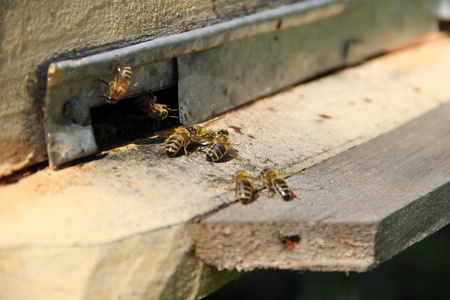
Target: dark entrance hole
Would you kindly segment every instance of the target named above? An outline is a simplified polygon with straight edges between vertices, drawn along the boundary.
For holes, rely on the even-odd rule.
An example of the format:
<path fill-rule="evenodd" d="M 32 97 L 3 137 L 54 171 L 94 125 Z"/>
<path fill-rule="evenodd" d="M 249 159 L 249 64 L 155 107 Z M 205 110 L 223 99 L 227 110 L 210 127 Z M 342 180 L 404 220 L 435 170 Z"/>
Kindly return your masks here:
<path fill-rule="evenodd" d="M 124 99 L 113 105 L 107 104 L 91 108 L 91 122 L 93 129 L 96 142 L 99 150 L 111 149 L 137 139 L 147 137 L 154 134 L 157 131 L 161 131 L 179 125 L 178 112 L 178 94 L 177 89 L 173 88 L 139 95 L 135 97 Z M 166 104 L 169 109 L 169 115 L 165 120 L 159 121 L 148 116 L 138 105 L 140 97 L 152 98 L 156 95 L 158 104 Z"/>

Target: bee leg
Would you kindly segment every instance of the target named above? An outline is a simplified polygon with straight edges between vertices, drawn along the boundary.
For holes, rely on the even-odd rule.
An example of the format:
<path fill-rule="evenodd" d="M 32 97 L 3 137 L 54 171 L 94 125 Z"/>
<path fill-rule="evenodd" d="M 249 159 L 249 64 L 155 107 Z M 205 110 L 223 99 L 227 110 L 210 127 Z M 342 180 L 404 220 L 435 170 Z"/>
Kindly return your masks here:
<path fill-rule="evenodd" d="M 265 187 L 262 187 L 258 189 L 255 189 L 254 193 L 254 197 L 255 199 L 260 196 L 258 195 L 263 191 L 261 190 L 265 189 Z"/>
<path fill-rule="evenodd" d="M 235 198 L 234 196 L 235 202 L 239 201 L 239 193 L 236 187 L 235 190 Z"/>
<path fill-rule="evenodd" d="M 262 190 L 266 188 L 268 188 L 268 197 L 273 197 L 274 193 L 275 195 L 275 191 L 274 187 L 269 184 L 265 183 L 264 183 L 263 187 L 260 189 Z"/>
<path fill-rule="evenodd" d="M 210 148 L 211 148 L 211 146 L 203 145 L 199 145 L 196 149 L 197 152 L 203 152 Z"/>
<path fill-rule="evenodd" d="M 100 78 L 97 78 L 97 80 L 107 85 L 110 85 L 110 83 L 109 83 L 104 80 Z"/>
<path fill-rule="evenodd" d="M 153 126 L 153 130 L 158 130 L 161 126 L 161 120 L 157 119 L 159 120 L 156 120 L 156 125 L 154 122 Z"/>
<path fill-rule="evenodd" d="M 227 190 L 235 190 L 236 192 L 236 197 L 237 195 L 237 191 L 238 193 L 236 186 L 236 180 L 233 179 L 231 183 L 228 185 Z"/>
<path fill-rule="evenodd" d="M 116 56 L 116 66 L 120 71 L 121 65 L 121 61 L 119 57 L 118 56 L 117 54 Z"/>

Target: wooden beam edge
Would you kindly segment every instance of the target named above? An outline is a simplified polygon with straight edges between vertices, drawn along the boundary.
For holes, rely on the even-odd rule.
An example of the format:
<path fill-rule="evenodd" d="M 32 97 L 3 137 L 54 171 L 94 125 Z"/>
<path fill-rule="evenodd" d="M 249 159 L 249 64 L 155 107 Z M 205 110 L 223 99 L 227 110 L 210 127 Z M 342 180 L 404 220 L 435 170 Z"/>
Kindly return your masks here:
<path fill-rule="evenodd" d="M 371 269 L 444 226 L 450 222 L 450 185 L 448 135 L 448 128 L 441 126 L 448 121 L 449 103 L 387 134 L 316 166 L 306 172 L 306 176 L 317 175 L 310 180 L 321 180 L 320 187 L 332 186 L 335 170 L 345 165 L 350 171 L 339 175 L 347 179 L 339 181 L 340 189 L 331 190 L 332 197 L 322 203 L 321 210 L 335 205 L 336 215 L 320 220 L 312 216 L 300 216 L 304 209 L 310 208 L 305 201 L 296 202 L 294 206 L 281 205 L 270 201 L 244 207 L 238 204 L 211 215 L 197 225 L 194 241 L 196 256 L 208 264 L 227 269 L 234 268 L 246 270 L 261 268 L 277 268 L 281 269 L 364 272 Z M 345 202 L 345 195 L 363 199 L 364 203 Z M 318 200 L 329 195 L 315 191 L 312 199 Z M 362 215 L 351 207 L 352 203 L 364 211 Z M 358 185 L 362 185 L 363 196 L 358 195 Z M 346 185 L 353 193 L 344 193 Z M 341 165 L 349 160 L 354 164 Z M 336 199 L 341 199 L 342 204 L 335 203 Z"/>
<path fill-rule="evenodd" d="M 364 272 L 375 263 L 375 238 L 377 231 L 377 224 L 340 224 L 300 222 L 290 221 L 284 222 L 269 223 L 262 222 L 228 223 L 202 222 L 198 224 L 195 236 L 195 255 L 207 264 L 215 265 L 220 269 L 226 269 L 251 270 L 261 268 L 268 268 L 325 271 L 351 271 Z M 237 252 L 236 245 L 240 245 Z M 243 226 L 246 230 L 241 230 Z"/>
<path fill-rule="evenodd" d="M 365 272 L 370 270 L 450 223 L 450 182 L 419 199 L 395 213 L 376 223 L 360 224 L 347 224 L 299 222 L 274 222 L 269 224 L 264 222 L 251 222 L 231 223 L 208 221 L 197 224 L 194 240 L 196 256 L 205 263 L 223 269 L 253 270 L 263 268 L 290 269 L 297 270 L 324 271 Z M 235 245 L 241 245 L 238 252 Z"/>
<path fill-rule="evenodd" d="M 422 197 L 395 213 L 382 220 L 379 225 L 375 239 L 375 263 L 371 266 L 372 268 L 389 259 L 410 246 L 444 227 L 450 223 L 450 181 L 440 187 Z M 396 231 L 392 232 L 391 228 L 396 228 Z"/>

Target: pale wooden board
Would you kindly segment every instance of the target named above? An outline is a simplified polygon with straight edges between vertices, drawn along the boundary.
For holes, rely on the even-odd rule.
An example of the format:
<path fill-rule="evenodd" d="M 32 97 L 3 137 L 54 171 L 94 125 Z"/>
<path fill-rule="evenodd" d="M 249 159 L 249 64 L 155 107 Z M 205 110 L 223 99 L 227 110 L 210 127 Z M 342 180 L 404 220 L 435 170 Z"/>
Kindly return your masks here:
<path fill-rule="evenodd" d="M 195 243 L 196 255 L 207 263 L 222 268 L 252 269 L 259 268 L 279 268 L 321 270 L 364 271 L 389 258 L 410 245 L 422 239 L 450 222 L 450 104 L 446 104 L 433 111 L 391 132 L 291 177 L 287 181 L 300 198 L 290 202 L 285 202 L 275 196 L 268 199 L 264 193 L 256 202 L 249 205 L 235 204 L 208 217 L 199 223 Z M 294 247 L 286 247 L 282 241 L 286 236 L 298 236 L 301 241 Z"/>
<path fill-rule="evenodd" d="M 106 298 L 139 299 L 158 298 L 187 299 L 205 295 L 229 280 L 238 276 L 237 272 L 219 272 L 197 260 L 193 254 L 194 229 L 190 221 L 233 201 L 233 192 L 229 190 L 231 176 L 244 165 L 233 159 L 217 164 L 207 163 L 203 153 L 192 153 L 189 157 L 181 156 L 173 159 L 160 155 L 164 145 L 164 138 L 155 139 L 148 137 L 100 154 L 57 171 L 45 168 L 13 184 L 0 186 L 0 295 L 5 299 L 91 299 Z M 227 128 L 234 145 L 240 152 L 246 169 L 255 175 L 265 167 L 273 167 L 288 171 L 297 171 L 314 165 L 387 132 L 447 102 L 450 97 L 447 75 L 450 65 L 450 39 L 442 36 L 419 45 L 383 56 L 363 64 L 260 100 L 225 115 L 223 119 L 211 125 L 214 129 Z"/>

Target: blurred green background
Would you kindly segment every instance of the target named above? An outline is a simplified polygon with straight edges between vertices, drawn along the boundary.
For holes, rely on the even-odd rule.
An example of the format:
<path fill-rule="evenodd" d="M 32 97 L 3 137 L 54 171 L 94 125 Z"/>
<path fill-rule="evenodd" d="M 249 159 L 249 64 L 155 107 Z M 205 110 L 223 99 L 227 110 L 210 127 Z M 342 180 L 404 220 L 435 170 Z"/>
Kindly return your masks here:
<path fill-rule="evenodd" d="M 254 273 L 238 281 L 231 283 L 203 300 L 209 300 L 272 299 L 294 300 L 305 299 L 311 300 L 322 299 L 350 300 L 362 299 L 366 300 L 415 299 L 450 299 L 450 225 L 444 228 L 411 247 L 367 273 L 351 273 L 347 275 L 343 273 L 321 272 L 301 272 L 278 270 L 262 270 Z"/>

